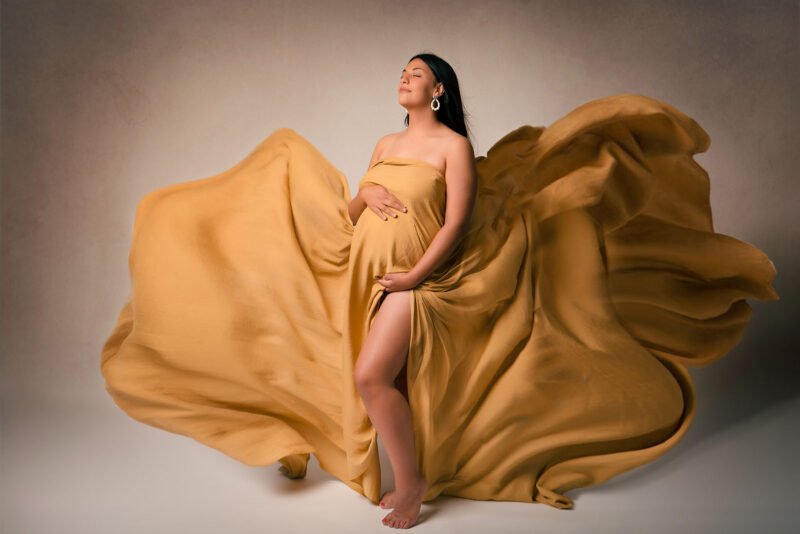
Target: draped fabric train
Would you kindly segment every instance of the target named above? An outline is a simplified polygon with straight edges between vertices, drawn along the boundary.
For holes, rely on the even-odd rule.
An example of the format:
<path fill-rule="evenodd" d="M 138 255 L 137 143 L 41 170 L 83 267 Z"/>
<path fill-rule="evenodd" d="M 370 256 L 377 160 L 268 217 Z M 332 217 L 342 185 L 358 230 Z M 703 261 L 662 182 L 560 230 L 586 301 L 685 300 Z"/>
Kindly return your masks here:
<path fill-rule="evenodd" d="M 740 340 L 753 311 L 744 298 L 778 299 L 771 286 L 776 268 L 758 248 L 713 230 L 707 174 L 691 156 L 708 148 L 710 138 L 696 122 L 668 104 L 641 95 L 623 94 L 587 102 L 546 128 L 525 125 L 507 134 L 477 161 L 479 191 L 469 231 L 454 254 L 411 293 L 412 325 L 404 388 L 411 407 L 418 465 L 430 485 L 425 500 L 444 494 L 483 500 L 537 501 L 559 508 L 573 507 L 565 491 L 596 484 L 661 456 L 684 436 L 695 412 L 695 393 L 686 366 L 703 366 L 723 356 Z M 288 477 L 304 477 L 311 452 L 323 468 L 375 503 L 381 492 L 377 437 L 354 385 L 353 370 L 363 340 L 386 292 L 374 275 L 411 269 L 444 222 L 446 176 L 429 162 L 392 156 L 376 162 L 359 182 L 383 184 L 409 208 L 386 222 L 366 210 L 353 227 L 347 211 L 351 196 L 345 176 L 296 131 L 281 127 L 236 166 L 216 176 L 168 186 L 145 195 L 137 208 L 130 254 L 131 293 L 101 354 L 107 391 L 120 408 L 137 421 L 192 438 L 251 466 L 279 463 Z"/>

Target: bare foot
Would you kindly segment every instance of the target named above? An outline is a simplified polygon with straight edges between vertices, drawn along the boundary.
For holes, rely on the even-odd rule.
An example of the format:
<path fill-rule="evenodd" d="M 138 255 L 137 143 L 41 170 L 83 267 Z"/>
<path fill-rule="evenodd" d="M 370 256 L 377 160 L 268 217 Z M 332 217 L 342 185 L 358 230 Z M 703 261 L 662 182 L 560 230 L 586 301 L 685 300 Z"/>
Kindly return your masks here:
<path fill-rule="evenodd" d="M 383 524 L 395 528 L 409 528 L 415 524 L 419 514 L 423 499 L 428 487 L 426 480 L 424 478 L 420 478 L 417 484 L 406 491 L 395 491 L 386 493 L 386 498 L 391 492 L 393 500 L 392 505 L 394 509 L 382 519 Z"/>
<path fill-rule="evenodd" d="M 394 502 L 396 490 L 386 492 L 383 496 L 382 494 L 379 505 L 381 508 L 388 509 L 394 508 Z"/>
<path fill-rule="evenodd" d="M 379 506 L 385 509 L 393 509 L 395 506 L 395 500 L 396 490 L 392 490 L 383 494 L 380 499 Z"/>

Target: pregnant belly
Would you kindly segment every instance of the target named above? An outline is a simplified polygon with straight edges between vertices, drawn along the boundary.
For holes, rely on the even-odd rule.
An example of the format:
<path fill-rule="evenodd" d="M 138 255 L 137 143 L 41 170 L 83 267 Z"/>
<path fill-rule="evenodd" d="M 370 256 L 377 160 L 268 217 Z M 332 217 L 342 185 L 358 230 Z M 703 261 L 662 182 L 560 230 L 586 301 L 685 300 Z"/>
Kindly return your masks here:
<path fill-rule="evenodd" d="M 440 226 L 437 221 L 427 221 L 408 213 L 398 213 L 397 219 L 388 215 L 386 221 L 370 210 L 365 210 L 356 223 L 350 249 L 351 261 L 356 261 L 365 276 L 382 275 L 388 272 L 405 272 L 410 270 L 421 258 Z"/>

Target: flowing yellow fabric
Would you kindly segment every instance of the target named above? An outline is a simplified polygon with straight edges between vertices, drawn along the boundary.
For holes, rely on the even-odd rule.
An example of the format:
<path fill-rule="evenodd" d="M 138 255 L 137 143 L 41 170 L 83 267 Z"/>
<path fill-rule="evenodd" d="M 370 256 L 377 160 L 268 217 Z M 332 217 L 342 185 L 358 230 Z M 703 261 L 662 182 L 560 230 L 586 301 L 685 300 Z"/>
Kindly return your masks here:
<path fill-rule="evenodd" d="M 696 122 L 668 104 L 641 95 L 623 94 L 587 102 L 546 128 L 525 125 L 507 134 L 477 161 L 479 192 L 468 234 L 448 260 L 411 292 L 412 325 L 404 391 L 411 407 L 418 465 L 430 485 L 425 500 L 444 494 L 482 500 L 537 501 L 562 509 L 574 506 L 566 491 L 596 484 L 657 458 L 676 444 L 687 431 L 695 411 L 695 394 L 686 366 L 707 365 L 738 344 L 753 311 L 744 298 L 778 299 L 772 286 L 775 266 L 758 248 L 712 230 L 708 175 L 691 156 L 708 148 L 710 138 Z M 376 503 L 381 493 L 377 438 L 353 381 L 354 363 L 385 292 L 374 275 L 411 270 L 444 222 L 446 177 L 429 162 L 390 156 L 373 164 L 360 182 L 383 184 L 409 208 L 386 222 L 367 209 L 353 227 L 347 211 L 351 196 L 345 176 L 295 130 L 278 128 L 240 163 L 219 175 L 165 187 L 145 195 L 137 209 L 130 255 L 131 293 L 102 352 L 101 365 L 108 392 L 121 409 L 138 421 L 195 439 L 251 466 L 279 462 L 286 477 L 304 477 L 311 452 L 321 467 Z"/>

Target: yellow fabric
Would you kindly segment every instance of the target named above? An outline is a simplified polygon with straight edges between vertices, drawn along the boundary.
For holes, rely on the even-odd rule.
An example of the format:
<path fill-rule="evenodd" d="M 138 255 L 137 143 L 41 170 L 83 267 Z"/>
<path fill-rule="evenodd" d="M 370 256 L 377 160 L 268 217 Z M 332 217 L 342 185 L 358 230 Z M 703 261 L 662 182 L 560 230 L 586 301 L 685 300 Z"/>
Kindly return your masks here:
<path fill-rule="evenodd" d="M 756 247 L 713 231 L 707 174 L 691 156 L 708 148 L 710 138 L 694 120 L 661 101 L 629 93 L 587 102 L 547 128 L 523 126 L 502 137 L 478 163 L 479 190 L 470 230 L 455 254 L 411 293 L 412 324 L 406 377 L 419 467 L 430 485 L 425 500 L 444 494 L 483 500 L 537 501 L 562 509 L 574 505 L 564 492 L 598 483 L 661 456 L 684 436 L 696 411 L 693 385 L 685 366 L 705 365 L 727 353 L 741 338 L 753 310 L 744 299 L 775 300 L 773 263 Z M 374 275 L 411 269 L 444 221 L 446 179 L 436 167 L 418 159 L 388 157 L 374 164 L 360 182 L 382 183 L 408 206 L 408 212 L 385 222 L 367 209 L 354 227 L 347 212 L 351 196 L 345 176 L 295 130 L 278 128 L 239 164 L 216 176 L 165 187 L 146 195 L 138 205 L 130 254 L 131 293 L 101 354 L 107 391 L 122 410 L 138 421 L 195 439 L 251 466 L 280 462 L 287 477 L 304 477 L 311 452 L 323 468 L 375 503 L 381 493 L 377 438 L 354 384 L 352 369 L 384 292 Z"/>

